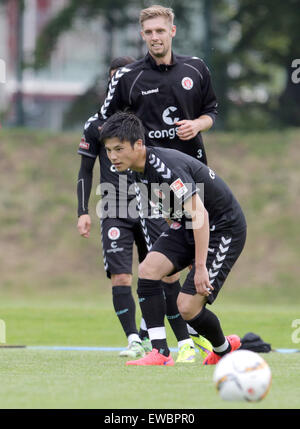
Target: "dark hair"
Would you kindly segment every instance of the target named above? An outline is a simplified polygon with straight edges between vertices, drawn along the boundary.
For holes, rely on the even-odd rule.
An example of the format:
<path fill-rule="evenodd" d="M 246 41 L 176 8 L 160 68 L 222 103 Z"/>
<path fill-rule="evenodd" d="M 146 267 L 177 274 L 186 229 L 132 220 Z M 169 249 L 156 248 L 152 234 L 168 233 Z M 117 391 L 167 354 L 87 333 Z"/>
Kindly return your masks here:
<path fill-rule="evenodd" d="M 100 132 L 100 139 L 104 144 L 106 139 L 113 138 L 118 138 L 122 142 L 129 141 L 132 147 L 136 141 L 140 139 L 144 142 L 144 129 L 142 123 L 138 117 L 131 113 L 123 112 L 117 112 L 110 117 L 104 124 Z"/>
<path fill-rule="evenodd" d="M 123 56 L 115 58 L 111 61 L 111 62 L 109 70 L 109 77 L 111 72 L 113 70 L 114 70 L 118 69 L 136 61 L 137 60 L 130 56 Z"/>

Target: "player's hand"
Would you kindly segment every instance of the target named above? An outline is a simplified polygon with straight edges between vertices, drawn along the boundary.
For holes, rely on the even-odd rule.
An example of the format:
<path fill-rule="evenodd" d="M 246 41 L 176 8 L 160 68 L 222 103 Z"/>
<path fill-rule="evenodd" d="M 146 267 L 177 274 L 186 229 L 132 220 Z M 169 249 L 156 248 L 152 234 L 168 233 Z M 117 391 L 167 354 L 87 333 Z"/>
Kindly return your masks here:
<path fill-rule="evenodd" d="M 91 224 L 91 219 L 89 215 L 87 214 L 83 215 L 81 215 L 78 219 L 77 227 L 80 234 L 82 236 L 86 238 L 88 238 L 90 234 Z"/>
<path fill-rule="evenodd" d="M 175 125 L 178 127 L 177 134 L 180 140 L 189 140 L 195 137 L 201 130 L 199 127 L 199 121 L 197 120 L 180 120 L 182 121 L 178 121 Z"/>
<path fill-rule="evenodd" d="M 194 282 L 197 293 L 198 293 L 203 296 L 209 296 L 214 288 L 213 287 L 210 283 L 209 278 L 208 272 L 206 266 L 203 266 L 203 267 L 195 269 Z"/>

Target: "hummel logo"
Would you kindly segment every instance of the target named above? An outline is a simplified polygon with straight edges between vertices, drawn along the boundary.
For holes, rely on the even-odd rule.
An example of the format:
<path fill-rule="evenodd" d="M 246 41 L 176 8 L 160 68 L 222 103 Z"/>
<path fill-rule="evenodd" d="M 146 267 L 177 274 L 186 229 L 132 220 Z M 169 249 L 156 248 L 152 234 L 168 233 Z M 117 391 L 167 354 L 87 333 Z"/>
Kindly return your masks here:
<path fill-rule="evenodd" d="M 141 91 L 142 95 L 147 95 L 155 93 L 158 93 L 159 92 L 159 88 L 155 88 L 157 89 L 154 89 L 146 91 Z"/>

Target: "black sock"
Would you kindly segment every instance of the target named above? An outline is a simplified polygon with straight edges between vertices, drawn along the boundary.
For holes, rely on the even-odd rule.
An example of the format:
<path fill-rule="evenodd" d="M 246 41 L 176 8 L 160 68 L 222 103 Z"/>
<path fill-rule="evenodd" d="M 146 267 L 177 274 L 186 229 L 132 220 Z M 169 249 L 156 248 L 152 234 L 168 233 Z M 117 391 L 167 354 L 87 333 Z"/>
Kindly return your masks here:
<path fill-rule="evenodd" d="M 142 318 L 140 323 L 139 336 L 141 339 L 142 340 L 149 339 L 149 336 L 146 325 L 145 320 Z"/>
<path fill-rule="evenodd" d="M 160 280 L 138 279 L 138 287 L 137 291 L 139 298 L 140 305 L 143 317 L 145 321 L 151 341 L 152 347 L 158 350 L 162 354 L 168 357 L 170 353 L 165 336 L 160 334 L 164 331 L 165 302 L 162 285 Z M 153 332 L 153 328 L 157 328 Z"/>
<path fill-rule="evenodd" d="M 164 289 L 166 304 L 166 317 L 176 337 L 177 341 L 181 341 L 189 338 L 189 335 L 186 322 L 184 321 L 179 312 L 177 304 L 177 298 L 181 288 L 179 281 L 177 281 L 171 284 L 163 282 L 162 283 Z"/>
<path fill-rule="evenodd" d="M 223 333 L 219 320 L 216 315 L 205 307 L 203 307 L 199 314 L 193 319 L 186 321 L 190 326 L 201 335 L 208 339 L 211 343 L 213 347 L 219 347 L 225 343 L 226 339 Z"/>
<path fill-rule="evenodd" d="M 142 340 L 149 339 L 148 331 L 144 330 L 140 328 L 139 332 L 139 336 L 141 339 Z"/>
<path fill-rule="evenodd" d="M 187 327 L 189 335 L 196 338 L 199 338 L 200 335 L 187 323 Z"/>
<path fill-rule="evenodd" d="M 131 288 L 130 286 L 113 286 L 112 289 L 113 302 L 114 308 L 124 331 L 127 337 L 131 334 L 138 334 L 135 318 L 135 304 L 134 299 L 132 295 Z"/>

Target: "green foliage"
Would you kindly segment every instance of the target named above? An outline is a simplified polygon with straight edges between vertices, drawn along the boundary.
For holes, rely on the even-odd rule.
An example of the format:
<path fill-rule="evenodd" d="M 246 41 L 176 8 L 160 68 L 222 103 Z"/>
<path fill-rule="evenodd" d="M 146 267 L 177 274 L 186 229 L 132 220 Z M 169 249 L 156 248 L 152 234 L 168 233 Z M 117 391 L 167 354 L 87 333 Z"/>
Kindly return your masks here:
<path fill-rule="evenodd" d="M 127 13 L 127 4 L 120 0 L 114 0 L 114 2 L 107 0 L 87 0 L 83 2 L 79 0 L 70 0 L 69 4 L 58 13 L 53 19 L 48 22 L 39 37 L 37 43 L 34 66 L 37 69 L 45 67 L 49 60 L 52 52 L 55 48 L 60 36 L 72 27 L 76 18 L 79 17 L 86 19 L 88 21 L 96 16 L 105 16 L 109 24 L 107 31 L 113 31 L 112 26 L 123 25 L 125 22 L 130 23 L 130 18 Z"/>
<path fill-rule="evenodd" d="M 237 53 L 245 50 L 255 49 L 259 51 L 265 61 L 270 61 L 275 64 L 283 64 L 295 55 L 298 50 L 298 42 L 300 34 L 299 21 L 296 11 L 300 3 L 296 0 L 288 0 L 283 4 L 279 1 L 266 0 L 263 2 L 248 0 L 239 2 L 239 7 L 237 12 L 233 19 L 237 20 L 242 26 L 242 37 L 235 47 Z"/>
<path fill-rule="evenodd" d="M 267 0 L 263 2 L 256 0 L 239 1 L 236 13 L 232 18 L 232 22 L 237 22 L 240 27 L 241 35 L 239 40 L 235 45 L 230 60 L 239 62 L 242 68 L 242 76 L 232 84 L 238 86 L 244 84 L 253 86 L 273 80 L 280 67 L 285 74 L 285 80 L 280 89 L 281 96 L 277 96 L 278 104 L 272 105 L 272 93 L 278 92 L 278 88 L 268 88 L 271 99 L 268 103 L 269 109 L 268 113 L 269 119 L 277 121 L 278 125 L 286 124 L 296 126 L 300 124 L 300 115 L 296 105 L 299 105 L 300 95 L 300 85 L 293 84 L 291 80 L 292 69 L 291 64 L 294 58 L 299 58 L 299 46 L 300 30 L 297 10 L 299 6 L 298 0 L 289 0 L 284 3 L 277 1 Z M 257 107 L 266 117 L 265 103 Z"/>
<path fill-rule="evenodd" d="M 99 79 L 96 79 L 95 83 L 89 87 L 87 91 L 80 96 L 78 96 L 64 115 L 63 122 L 63 128 L 66 129 L 78 128 L 82 130 L 84 122 L 93 114 L 98 111 L 105 97 L 105 93 L 104 88 L 100 88 Z"/>
<path fill-rule="evenodd" d="M 165 1 L 160 3 L 165 6 L 172 6 L 175 12 L 178 31 L 174 43 L 174 48 L 177 52 L 203 57 L 211 69 L 214 85 L 219 102 L 220 114 L 217 123 L 218 128 L 227 127 L 231 129 L 240 125 L 242 129 L 261 128 L 286 125 L 299 126 L 300 122 L 299 106 L 300 94 L 300 85 L 296 85 L 291 82 L 291 61 L 299 56 L 300 29 L 297 11 L 298 0 L 287 0 L 283 5 L 281 1 L 239 0 L 207 0 L 200 3 L 195 0 L 185 3 L 179 0 Z M 112 37 L 115 30 L 137 22 L 139 9 L 150 5 L 151 1 L 135 0 L 124 1 L 90 0 L 83 3 L 78 0 L 71 0 L 66 8 L 61 10 L 45 27 L 39 38 L 35 55 L 35 67 L 40 68 L 46 65 L 59 38 L 64 32 L 71 28 L 78 16 L 88 20 L 101 15 L 106 21 L 105 31 Z M 266 94 L 266 99 L 258 100 L 255 91 L 261 92 L 263 87 Z M 232 76 L 228 70 L 233 67 L 239 67 L 240 71 Z M 112 49 L 108 45 L 106 63 L 110 62 Z M 137 36 L 136 46 L 139 57 L 141 52 L 140 40 Z M 246 100 L 243 94 L 246 89 L 251 96 L 253 101 Z M 65 124 L 70 124 L 76 121 L 68 117 Z M 249 116 L 242 114 L 242 110 L 250 112 Z M 82 118 L 88 115 L 82 112 Z M 283 79 L 277 79 L 283 74 Z"/>

